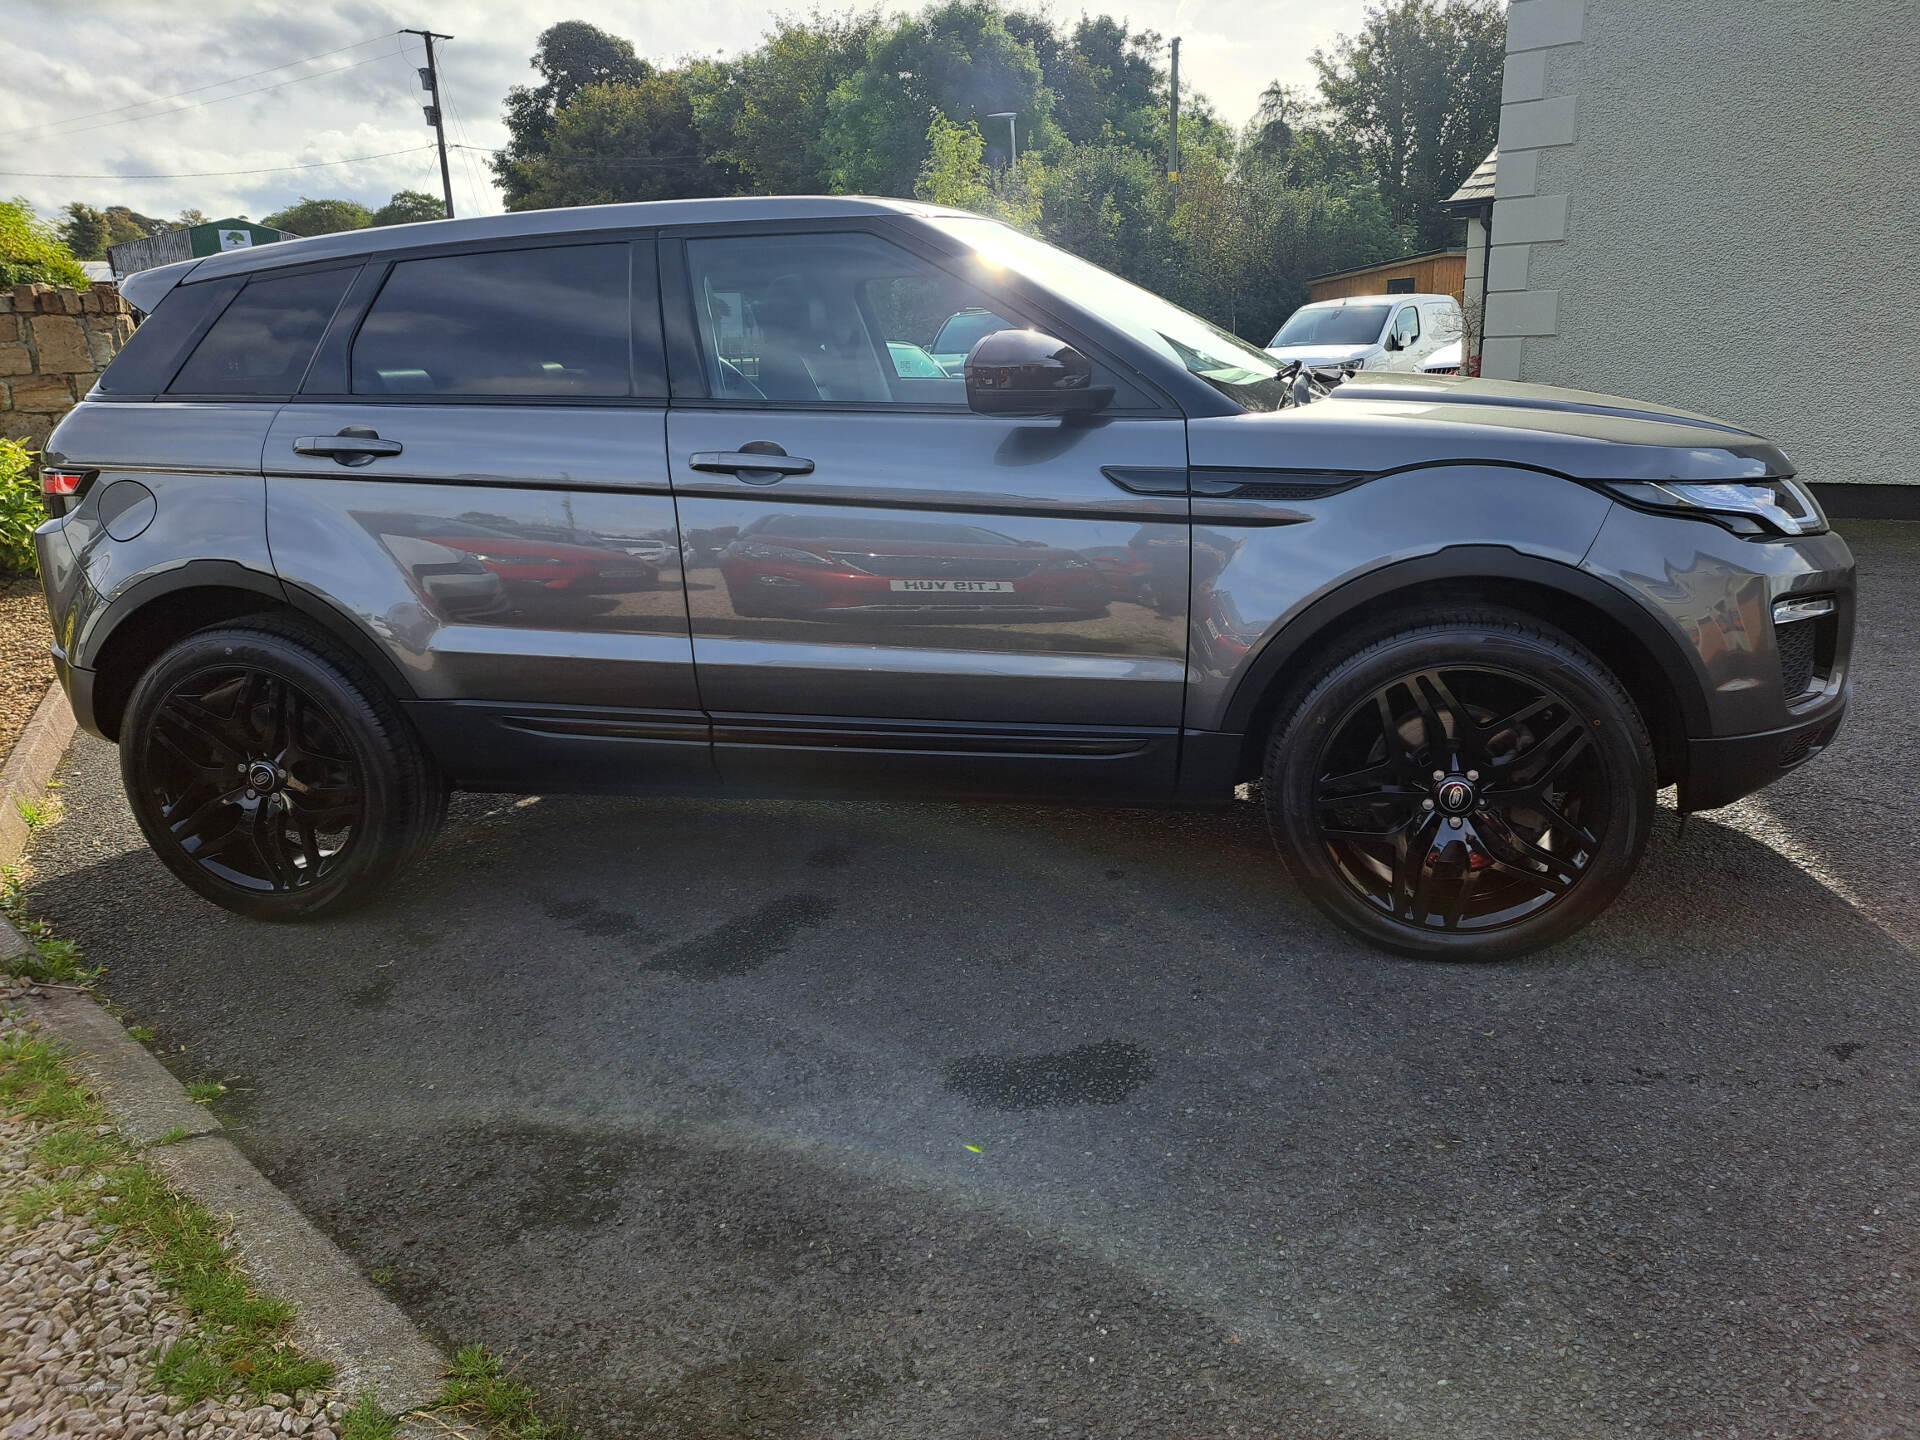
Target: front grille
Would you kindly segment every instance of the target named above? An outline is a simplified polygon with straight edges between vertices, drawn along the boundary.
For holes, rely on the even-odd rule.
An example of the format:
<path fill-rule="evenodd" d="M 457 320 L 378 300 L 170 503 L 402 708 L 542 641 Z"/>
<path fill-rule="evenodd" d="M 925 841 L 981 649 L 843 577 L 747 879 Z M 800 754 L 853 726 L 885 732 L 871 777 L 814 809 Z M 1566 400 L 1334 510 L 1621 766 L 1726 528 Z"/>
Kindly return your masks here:
<path fill-rule="evenodd" d="M 1781 770 L 1789 769 L 1803 762 L 1826 747 L 1836 733 L 1838 721 L 1835 721 L 1792 737 L 1782 744 L 1778 763 Z"/>
<path fill-rule="evenodd" d="M 1424 373 L 1436 374 L 1459 375 L 1461 366 L 1448 366 L 1446 367 L 1429 367 Z"/>
<path fill-rule="evenodd" d="M 1776 627 L 1775 632 L 1785 698 L 1792 700 L 1812 689 L 1816 646 L 1816 620 L 1802 620 Z"/>
<path fill-rule="evenodd" d="M 987 580 L 1024 578 L 1033 572 L 1035 561 L 1026 557 L 975 558 L 946 555 L 877 555 L 851 551 L 832 551 L 831 557 L 842 564 L 871 575 L 890 578 Z"/>

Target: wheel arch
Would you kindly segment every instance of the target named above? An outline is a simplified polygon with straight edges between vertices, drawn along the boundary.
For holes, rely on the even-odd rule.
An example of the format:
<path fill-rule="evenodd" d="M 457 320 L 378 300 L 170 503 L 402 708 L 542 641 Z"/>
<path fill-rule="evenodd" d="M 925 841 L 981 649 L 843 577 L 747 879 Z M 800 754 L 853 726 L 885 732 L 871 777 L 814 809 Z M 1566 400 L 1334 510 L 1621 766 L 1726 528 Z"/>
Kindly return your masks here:
<path fill-rule="evenodd" d="M 1283 709 L 1311 683 L 1325 659 L 1361 633 L 1402 621 L 1408 614 L 1455 602 L 1489 604 L 1515 609 L 1564 630 L 1607 664 L 1633 699 L 1653 738 L 1662 783 L 1684 779 L 1688 737 L 1709 732 L 1704 678 L 1688 644 L 1671 623 L 1602 578 L 1567 564 L 1496 546 L 1460 546 L 1387 566 L 1349 581 L 1316 600 L 1275 633 L 1246 668 L 1228 703 L 1222 729 L 1243 738 L 1237 778 L 1248 779 L 1261 773 L 1266 738 Z"/>
<path fill-rule="evenodd" d="M 413 690 L 393 662 L 346 615 L 331 604 L 272 576 L 231 561 L 198 561 L 140 581 L 115 598 L 91 627 L 85 650 L 74 661 L 93 671 L 92 726 L 105 738 L 117 742 L 126 704 L 140 675 L 165 650 L 189 634 L 257 614 L 298 615 L 326 638 L 369 666 L 397 701 L 413 699 Z"/>

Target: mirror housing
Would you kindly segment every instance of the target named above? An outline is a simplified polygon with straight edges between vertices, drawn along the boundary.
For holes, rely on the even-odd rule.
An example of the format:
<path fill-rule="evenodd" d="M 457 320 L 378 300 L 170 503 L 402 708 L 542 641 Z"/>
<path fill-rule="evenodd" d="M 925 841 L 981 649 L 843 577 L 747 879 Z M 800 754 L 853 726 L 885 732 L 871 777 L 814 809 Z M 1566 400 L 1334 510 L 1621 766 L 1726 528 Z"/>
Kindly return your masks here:
<path fill-rule="evenodd" d="M 1092 362 L 1068 343 L 1034 330 L 1005 329 L 983 336 L 970 350 L 963 366 L 969 408 L 978 413 L 1005 416 L 1036 416 L 1086 414 L 1105 408 L 1115 396 L 1112 387 L 1094 387 Z"/>
<path fill-rule="evenodd" d="M 1398 351 L 1404 348 L 1396 332 L 1389 331 L 1383 342 L 1383 349 L 1387 351 Z"/>

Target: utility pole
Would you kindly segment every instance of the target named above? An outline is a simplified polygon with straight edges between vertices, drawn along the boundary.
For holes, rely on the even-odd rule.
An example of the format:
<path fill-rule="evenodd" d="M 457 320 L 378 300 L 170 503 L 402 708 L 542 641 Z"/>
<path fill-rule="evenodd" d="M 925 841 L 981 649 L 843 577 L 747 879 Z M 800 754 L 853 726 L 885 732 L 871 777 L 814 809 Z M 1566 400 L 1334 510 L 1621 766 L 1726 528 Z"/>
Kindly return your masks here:
<path fill-rule="evenodd" d="M 1170 127 L 1168 161 L 1167 169 L 1169 182 L 1177 184 L 1179 178 L 1180 158 L 1179 135 L 1179 55 L 1181 40 L 1177 35 L 1171 39 L 1170 110 Z"/>
<path fill-rule="evenodd" d="M 427 65 L 419 71 L 422 87 L 431 94 L 432 103 L 423 108 L 426 118 L 435 130 L 447 217 L 454 217 L 454 205 L 434 50 L 434 40 L 451 40 L 453 36 L 425 30 L 402 29 L 401 33 L 410 33 L 421 37 L 424 41 Z"/>

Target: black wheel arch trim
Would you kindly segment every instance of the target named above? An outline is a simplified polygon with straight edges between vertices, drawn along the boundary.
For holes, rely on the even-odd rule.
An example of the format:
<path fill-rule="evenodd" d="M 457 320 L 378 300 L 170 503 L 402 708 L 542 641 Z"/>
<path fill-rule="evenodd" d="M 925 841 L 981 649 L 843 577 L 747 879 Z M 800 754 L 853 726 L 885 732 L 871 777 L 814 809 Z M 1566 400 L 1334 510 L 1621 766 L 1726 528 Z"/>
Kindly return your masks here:
<path fill-rule="evenodd" d="M 1371 601 L 1384 595 L 1442 581 L 1513 580 L 1552 588 L 1593 606 L 1621 625 L 1646 651 L 1666 679 L 1690 738 L 1712 734 L 1706 681 L 1686 639 L 1672 624 L 1630 593 L 1588 570 L 1503 546 L 1471 545 L 1451 547 L 1385 566 L 1348 581 L 1314 601 L 1272 636 L 1241 676 L 1228 703 L 1221 727 L 1227 731 L 1246 734 L 1260 705 L 1284 675 L 1288 661 Z"/>

